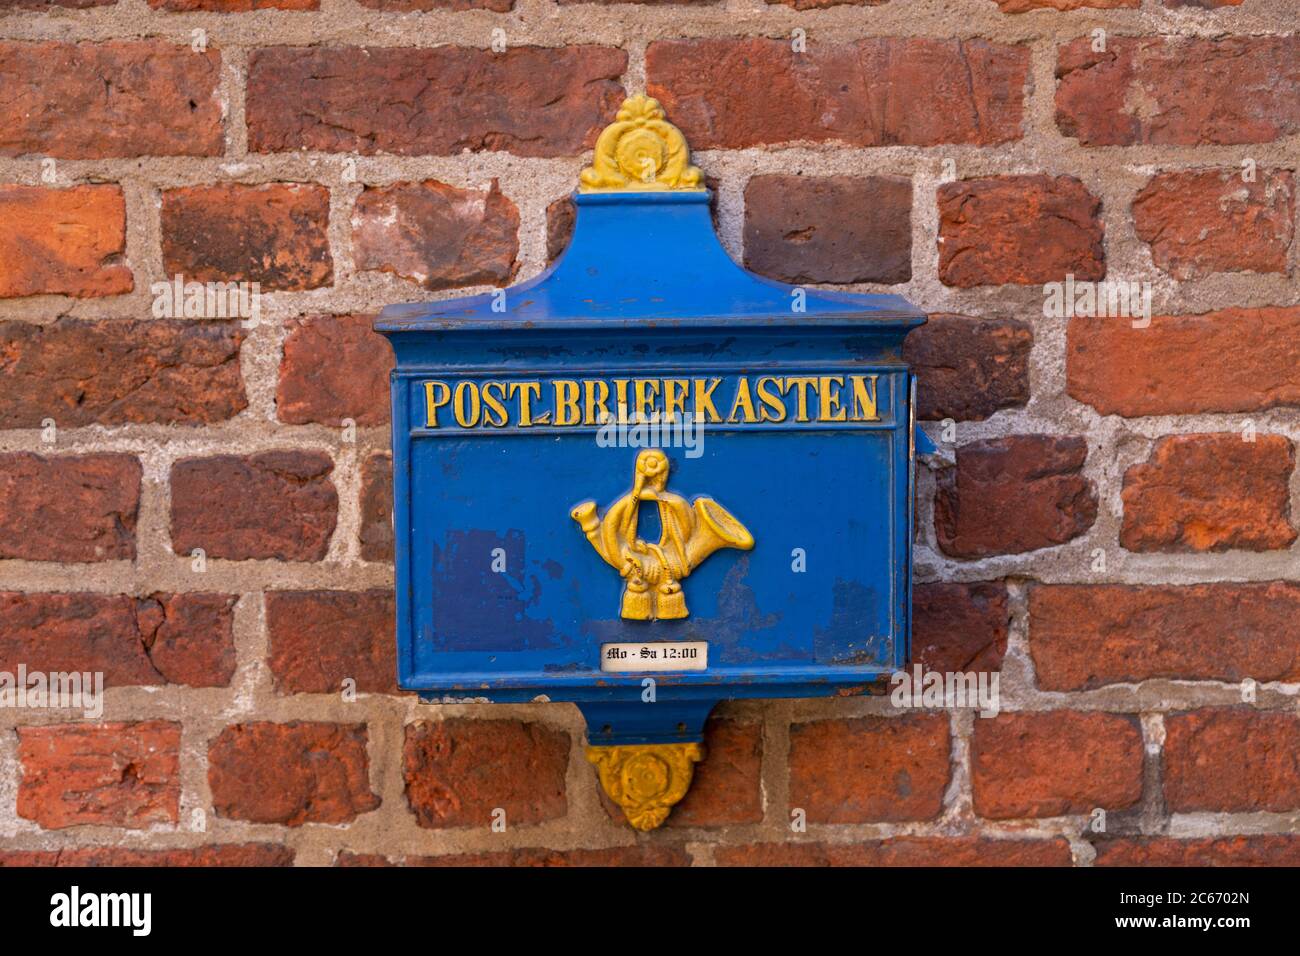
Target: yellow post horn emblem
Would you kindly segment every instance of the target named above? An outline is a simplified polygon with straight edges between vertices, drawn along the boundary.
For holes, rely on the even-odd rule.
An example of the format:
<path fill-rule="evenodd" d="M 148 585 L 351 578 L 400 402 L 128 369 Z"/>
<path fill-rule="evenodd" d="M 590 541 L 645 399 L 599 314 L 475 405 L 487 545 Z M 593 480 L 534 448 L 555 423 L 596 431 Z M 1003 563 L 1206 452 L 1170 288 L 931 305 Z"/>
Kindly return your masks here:
<path fill-rule="evenodd" d="M 586 501 L 573 508 L 570 513 L 598 554 L 623 577 L 625 584 L 620 611 L 623 619 L 652 621 L 686 618 L 689 614 L 680 582 L 714 552 L 723 546 L 747 551 L 755 545 L 750 531 L 715 500 L 707 497 L 696 498 L 693 504 L 666 489 L 670 461 L 662 450 L 653 449 L 641 451 L 636 458 L 632 491 L 615 501 L 600 518 L 594 501 Z M 657 502 L 662 534 L 657 544 L 645 541 L 638 536 L 639 505 L 644 501 Z"/>

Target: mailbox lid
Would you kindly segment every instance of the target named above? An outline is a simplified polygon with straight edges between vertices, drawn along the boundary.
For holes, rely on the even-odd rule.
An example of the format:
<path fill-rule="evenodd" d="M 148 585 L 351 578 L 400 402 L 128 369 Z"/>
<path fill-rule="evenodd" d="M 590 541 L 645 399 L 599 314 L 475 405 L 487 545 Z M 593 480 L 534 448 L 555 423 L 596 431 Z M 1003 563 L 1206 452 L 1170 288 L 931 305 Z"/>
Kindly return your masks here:
<path fill-rule="evenodd" d="M 924 315 L 899 295 L 848 293 L 792 286 L 759 277 L 737 266 L 717 240 L 712 221 L 707 190 L 692 192 L 626 193 L 580 193 L 574 196 L 577 214 L 572 242 L 557 262 L 536 278 L 508 289 L 482 295 L 434 302 L 389 306 L 383 310 L 375 326 L 380 332 L 568 327 L 611 331 L 642 327 L 853 324 L 908 328 L 924 322 Z"/>

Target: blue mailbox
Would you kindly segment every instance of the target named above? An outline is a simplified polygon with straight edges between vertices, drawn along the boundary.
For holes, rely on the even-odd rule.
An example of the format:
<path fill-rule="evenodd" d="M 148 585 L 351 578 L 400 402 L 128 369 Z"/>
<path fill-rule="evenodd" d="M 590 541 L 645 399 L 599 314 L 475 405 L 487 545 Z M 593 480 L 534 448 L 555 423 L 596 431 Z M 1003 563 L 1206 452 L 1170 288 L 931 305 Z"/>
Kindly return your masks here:
<path fill-rule="evenodd" d="M 910 630 L 910 555 L 914 468 L 913 377 L 901 356 L 902 338 L 925 317 L 899 296 L 836 293 L 788 286 L 754 276 L 734 264 L 715 237 L 707 193 L 682 137 L 653 99 L 636 95 L 597 140 L 593 164 L 582 173 L 572 245 L 554 266 L 534 280 L 492 294 L 385 308 L 375 327 L 391 339 L 397 360 L 392 380 L 399 684 L 429 700 L 567 701 L 581 708 L 602 785 L 639 830 L 659 826 L 689 786 L 708 713 L 720 699 L 851 694 L 906 664 Z"/>

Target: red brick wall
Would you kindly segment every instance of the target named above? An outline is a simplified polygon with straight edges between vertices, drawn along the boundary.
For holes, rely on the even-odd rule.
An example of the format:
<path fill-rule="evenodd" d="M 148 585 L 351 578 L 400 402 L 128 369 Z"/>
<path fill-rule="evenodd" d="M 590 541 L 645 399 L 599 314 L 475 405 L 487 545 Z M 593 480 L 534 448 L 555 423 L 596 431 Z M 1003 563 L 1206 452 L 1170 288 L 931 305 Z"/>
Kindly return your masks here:
<path fill-rule="evenodd" d="M 102 670 L 110 687 L 101 721 L 50 711 L 0 709 L 0 862 L 925 864 L 1299 863 L 1300 594 L 1295 443 L 1300 436 L 1300 296 L 1294 239 L 1300 135 L 1300 38 L 1293 0 L 754 0 L 614 5 L 518 0 L 18 0 L 0 19 L 0 669 Z M 1003 713 L 989 720 L 958 710 L 899 713 L 882 697 L 723 706 L 694 788 L 663 830 L 638 839 L 600 795 L 571 706 L 422 706 L 394 689 L 386 377 L 391 354 L 367 324 L 381 305 L 501 285 L 536 274 L 568 239 L 567 193 L 624 93 L 644 89 L 663 100 L 716 191 L 720 236 L 738 260 L 781 280 L 904 293 L 934 317 L 907 345 L 922 374 L 921 416 L 956 444 L 956 469 L 922 475 L 918 512 L 916 657 L 935 669 L 999 671 Z M 1067 275 L 1150 282 L 1155 317 L 1147 329 L 1114 318 L 1044 318 L 1042 285 Z M 180 272 L 189 280 L 257 280 L 265 294 L 257 324 L 156 315 L 149 286 Z"/>

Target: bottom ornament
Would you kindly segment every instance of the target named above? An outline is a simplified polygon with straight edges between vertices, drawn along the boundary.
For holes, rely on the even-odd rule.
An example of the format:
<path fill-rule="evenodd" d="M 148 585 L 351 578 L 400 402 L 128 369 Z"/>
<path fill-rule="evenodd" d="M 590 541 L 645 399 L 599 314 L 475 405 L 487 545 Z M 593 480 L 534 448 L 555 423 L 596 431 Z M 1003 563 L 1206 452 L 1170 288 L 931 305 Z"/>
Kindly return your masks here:
<path fill-rule="evenodd" d="M 704 751 L 700 742 L 682 743 L 606 746 L 587 746 L 587 760 L 596 765 L 603 790 L 621 807 L 632 826 L 638 830 L 647 831 L 658 827 L 666 820 L 673 806 L 683 798 L 692 783 L 695 763 L 703 759 Z"/>

